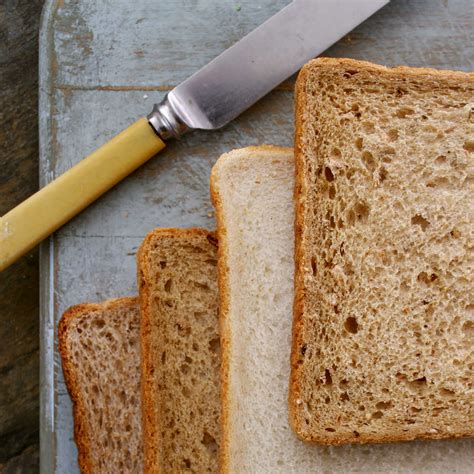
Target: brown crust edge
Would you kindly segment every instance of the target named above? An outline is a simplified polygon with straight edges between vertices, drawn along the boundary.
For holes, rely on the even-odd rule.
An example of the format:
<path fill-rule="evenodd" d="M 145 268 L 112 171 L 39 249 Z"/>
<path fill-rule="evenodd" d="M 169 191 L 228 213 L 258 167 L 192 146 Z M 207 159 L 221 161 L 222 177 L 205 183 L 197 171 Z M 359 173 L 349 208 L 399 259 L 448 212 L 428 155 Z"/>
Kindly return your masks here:
<path fill-rule="evenodd" d="M 75 305 L 67 309 L 63 314 L 60 320 L 58 328 L 58 349 L 61 356 L 63 373 L 65 381 L 73 406 L 74 432 L 74 437 L 78 450 L 78 461 L 81 473 L 90 474 L 94 473 L 92 457 L 90 446 L 91 441 L 90 426 L 88 422 L 83 402 L 82 394 L 75 369 L 75 366 L 70 357 L 70 348 L 68 342 L 68 333 L 72 326 L 71 325 L 78 316 L 88 313 L 100 311 L 102 312 L 119 306 L 128 307 L 135 306 L 138 302 L 138 297 L 123 297 L 105 301 L 101 303 L 86 303 Z"/>
<path fill-rule="evenodd" d="M 417 68 L 402 66 L 391 68 L 369 62 L 345 58 L 318 58 L 307 63 L 301 70 L 296 81 L 295 92 L 295 236 L 295 289 L 292 336 L 291 367 L 288 401 L 290 425 L 299 439 L 308 443 L 330 445 L 379 443 L 405 441 L 419 439 L 453 439 L 474 436 L 474 428 L 470 432 L 453 434 L 443 433 L 402 433 L 392 436 L 381 436 L 371 437 L 366 435 L 357 439 L 349 436 L 331 440 L 314 436 L 307 436 L 302 432 L 298 423 L 296 412 L 296 401 L 299 397 L 300 389 L 298 377 L 298 348 L 301 342 L 302 322 L 304 311 L 304 297 L 305 293 L 304 280 L 302 238 L 302 230 L 305 224 L 304 217 L 305 206 L 303 196 L 304 177 L 303 164 L 303 154 L 301 150 L 302 134 L 304 123 L 302 112 L 305 108 L 306 102 L 304 91 L 307 75 L 317 69 L 348 67 L 400 77 L 425 77 L 432 80 L 440 79 L 465 80 L 474 80 L 474 74 L 460 71 L 440 70 L 429 68 Z"/>
<path fill-rule="evenodd" d="M 154 367 L 154 354 L 152 350 L 149 335 L 151 333 L 152 321 L 150 307 L 150 288 L 148 283 L 150 272 L 146 258 L 150 246 L 157 240 L 173 238 L 178 240 L 198 236 L 203 236 L 213 244 L 217 245 L 215 233 L 201 228 L 157 228 L 148 233 L 142 243 L 137 253 L 137 279 L 139 292 L 140 312 L 141 379 L 142 423 L 144 458 L 144 474 L 156 474 L 162 472 L 161 466 L 162 454 L 154 447 L 161 445 L 160 436 L 160 415 L 153 396 L 155 392 L 153 375 Z"/>
<path fill-rule="evenodd" d="M 220 303 L 219 308 L 219 316 L 221 351 L 221 443 L 219 453 L 220 473 L 225 474 L 230 473 L 229 459 L 230 437 L 229 396 L 229 379 L 230 345 L 231 336 L 228 324 L 228 316 L 230 308 L 230 299 L 229 270 L 227 258 L 228 254 L 228 242 L 225 219 L 222 201 L 220 196 L 219 173 L 223 163 L 236 157 L 236 153 L 269 152 L 288 152 L 292 148 L 264 144 L 256 146 L 251 146 L 231 151 L 220 156 L 212 168 L 210 180 L 210 190 L 211 200 L 216 211 L 217 235 L 219 241 L 218 254 L 218 282 Z M 255 159 L 252 157 L 240 156 L 241 159 Z"/>

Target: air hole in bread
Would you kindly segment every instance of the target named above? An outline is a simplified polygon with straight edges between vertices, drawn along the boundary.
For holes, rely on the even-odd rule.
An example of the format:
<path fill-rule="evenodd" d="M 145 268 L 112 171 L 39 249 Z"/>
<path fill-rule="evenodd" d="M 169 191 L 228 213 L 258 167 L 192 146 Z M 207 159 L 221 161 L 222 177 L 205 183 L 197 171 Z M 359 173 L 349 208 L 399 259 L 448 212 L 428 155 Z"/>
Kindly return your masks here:
<path fill-rule="evenodd" d="M 463 324 L 462 329 L 463 333 L 469 338 L 474 336 L 474 321 L 467 321 Z M 472 304 L 465 308 L 468 312 L 470 307 L 472 308 Z"/>
<path fill-rule="evenodd" d="M 311 267 L 313 276 L 316 276 L 317 272 L 317 262 L 316 257 L 313 256 L 311 259 Z"/>
<path fill-rule="evenodd" d="M 387 133 L 389 141 L 396 141 L 399 137 L 399 133 L 397 129 L 390 129 Z"/>
<path fill-rule="evenodd" d="M 325 369 L 325 385 L 329 385 L 328 386 L 332 385 L 332 379 L 330 371 L 327 369 Z"/>
<path fill-rule="evenodd" d="M 325 428 L 325 431 L 330 432 L 334 432 L 337 431 L 333 428 Z"/>
<path fill-rule="evenodd" d="M 206 283 L 202 283 L 195 281 L 194 284 L 197 288 L 202 289 L 208 291 L 212 290 L 210 288 Z"/>
<path fill-rule="evenodd" d="M 347 214 L 347 224 L 350 226 L 354 225 L 355 223 L 356 216 L 354 211 L 352 210 L 350 210 Z"/>
<path fill-rule="evenodd" d="M 383 412 L 381 411 L 377 411 L 375 412 L 371 415 L 372 420 L 373 419 L 378 419 L 382 418 L 383 414 Z"/>
<path fill-rule="evenodd" d="M 351 109 L 351 110 L 355 112 L 359 111 L 359 104 L 356 103 L 352 104 Z"/>
<path fill-rule="evenodd" d="M 206 317 L 206 313 L 204 312 L 194 312 L 194 319 L 198 322 L 202 324 L 206 323 L 205 322 Z"/>
<path fill-rule="evenodd" d="M 424 231 L 425 231 L 430 224 L 430 221 L 426 219 L 422 216 L 419 214 L 415 214 L 411 219 L 411 224 L 414 225 L 419 225 L 423 232 Z"/>
<path fill-rule="evenodd" d="M 380 182 L 382 182 L 386 180 L 388 176 L 388 173 L 385 167 L 381 167 L 379 171 L 379 178 Z"/>
<path fill-rule="evenodd" d="M 332 185 L 331 185 L 328 190 L 328 195 L 330 199 L 334 199 L 336 195 L 336 191 L 334 186 Z"/>
<path fill-rule="evenodd" d="M 334 175 L 330 167 L 325 167 L 324 171 L 325 177 L 328 182 L 330 182 L 334 181 Z"/>
<path fill-rule="evenodd" d="M 204 432 L 203 438 L 202 438 L 201 442 L 209 452 L 210 453 L 214 455 L 217 453 L 218 448 L 217 443 L 215 438 L 207 432 Z"/>
<path fill-rule="evenodd" d="M 333 156 L 338 158 L 342 156 L 342 154 L 339 148 L 333 148 L 332 150 L 332 154 Z"/>
<path fill-rule="evenodd" d="M 417 281 L 420 282 L 421 282 L 427 285 L 434 282 L 438 279 L 438 275 L 434 273 L 431 273 L 429 274 L 425 272 L 420 272 L 417 277 Z"/>
<path fill-rule="evenodd" d="M 427 383 L 426 377 L 422 376 L 424 377 L 421 377 L 411 381 L 405 380 L 407 387 L 413 391 L 417 391 L 421 390 L 425 388 Z"/>
<path fill-rule="evenodd" d="M 363 138 L 361 137 L 357 137 L 355 141 L 355 145 L 358 150 L 362 150 L 363 148 Z"/>
<path fill-rule="evenodd" d="M 362 121 L 362 126 L 365 132 L 370 134 L 375 132 L 375 125 L 373 122 L 369 121 L 364 121 L 363 123 Z"/>
<path fill-rule="evenodd" d="M 211 339 L 209 343 L 209 348 L 211 352 L 215 354 L 219 354 L 220 348 L 220 338 L 218 337 Z"/>
<path fill-rule="evenodd" d="M 385 410 L 390 409 L 393 405 L 391 401 L 386 402 L 382 401 L 380 402 L 379 402 L 375 405 L 378 410 Z"/>
<path fill-rule="evenodd" d="M 180 370 L 183 375 L 187 375 L 188 374 L 190 370 L 190 366 L 187 364 L 185 363 L 181 365 Z"/>
<path fill-rule="evenodd" d="M 176 324 L 177 333 L 178 333 L 180 337 L 188 337 L 191 333 L 191 328 L 190 326 L 184 327 L 180 324 L 178 324 L 180 323 Z"/>
<path fill-rule="evenodd" d="M 215 259 L 209 259 L 205 260 L 205 263 L 210 265 L 213 266 L 217 266 L 217 260 Z"/>
<path fill-rule="evenodd" d="M 171 290 L 172 285 L 172 281 L 173 280 L 169 279 L 165 282 L 164 289 L 166 292 L 170 292 Z"/>
<path fill-rule="evenodd" d="M 352 334 L 356 334 L 358 331 L 358 323 L 356 318 L 351 316 L 347 318 L 344 324 L 344 327 L 346 331 Z"/>
<path fill-rule="evenodd" d="M 454 398 L 455 396 L 455 392 L 452 390 L 444 388 L 441 388 L 440 391 L 441 396 L 449 398 Z"/>
<path fill-rule="evenodd" d="M 426 183 L 426 186 L 432 188 L 436 188 L 447 189 L 452 186 L 451 185 L 450 180 L 446 177 L 438 177 L 436 178 L 431 180 Z"/>
<path fill-rule="evenodd" d="M 167 263 L 164 261 L 160 261 L 159 264 L 161 269 L 167 268 L 166 267 Z"/>
<path fill-rule="evenodd" d="M 410 115 L 414 114 L 414 110 L 408 107 L 401 107 L 401 108 L 397 110 L 396 115 L 399 118 L 405 118 Z"/>
<path fill-rule="evenodd" d="M 340 400 L 343 401 L 349 401 L 350 399 L 349 394 L 348 396 L 347 392 L 343 392 L 340 397 Z"/>
<path fill-rule="evenodd" d="M 463 148 L 469 152 L 474 152 L 474 141 L 470 140 L 464 141 Z"/>
<path fill-rule="evenodd" d="M 92 325 L 100 329 L 104 327 L 105 325 L 105 321 L 102 319 L 98 319 L 94 321 L 93 321 Z"/>
<path fill-rule="evenodd" d="M 364 165 L 368 170 L 372 172 L 375 170 L 376 164 L 375 160 L 371 152 L 370 152 L 366 150 L 362 152 L 362 160 Z"/>

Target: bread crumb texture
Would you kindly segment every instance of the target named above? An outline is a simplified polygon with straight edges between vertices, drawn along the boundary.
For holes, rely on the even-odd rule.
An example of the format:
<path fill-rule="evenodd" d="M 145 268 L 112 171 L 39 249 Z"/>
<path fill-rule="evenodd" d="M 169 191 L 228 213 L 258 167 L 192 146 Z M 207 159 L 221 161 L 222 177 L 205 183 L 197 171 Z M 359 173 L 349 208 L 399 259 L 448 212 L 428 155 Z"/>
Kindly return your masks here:
<path fill-rule="evenodd" d="M 295 431 L 304 440 L 327 444 L 377 442 L 423 438 L 471 437 L 474 433 L 473 403 L 474 329 L 473 273 L 474 261 L 474 74 L 405 68 L 390 69 L 352 60 L 325 59 L 313 61 L 302 70 L 297 85 L 296 165 L 297 169 L 296 291 L 289 415 Z"/>
<path fill-rule="evenodd" d="M 217 258 L 217 241 L 212 233 L 198 229 L 155 230 L 147 236 L 138 255 L 140 296 L 142 304 L 143 406 L 143 417 L 145 436 L 145 472 L 154 473 L 181 472 L 218 473 L 218 452 L 220 437 L 220 345 L 218 321 Z"/>
<path fill-rule="evenodd" d="M 101 473 L 116 472 L 141 473 L 143 469 L 143 455 L 140 398 L 139 311 L 138 298 L 121 298 L 103 303 L 78 305 L 68 309 L 61 319 L 59 327 L 59 348 L 62 358 L 65 380 L 73 402 L 74 412 L 75 439 L 78 446 L 80 467 L 82 473 Z"/>

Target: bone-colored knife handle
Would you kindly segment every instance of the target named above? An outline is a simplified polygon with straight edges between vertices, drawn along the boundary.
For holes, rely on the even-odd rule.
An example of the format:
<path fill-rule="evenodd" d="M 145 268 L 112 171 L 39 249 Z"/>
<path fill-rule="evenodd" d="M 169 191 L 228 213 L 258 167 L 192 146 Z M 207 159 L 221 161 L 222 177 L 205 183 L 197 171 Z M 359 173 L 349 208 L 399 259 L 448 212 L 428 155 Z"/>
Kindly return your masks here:
<path fill-rule="evenodd" d="M 7 267 L 60 227 L 108 190 L 165 147 L 164 143 L 156 134 L 146 119 L 142 118 L 83 160 L 19 205 L 0 218 L 0 271 Z"/>

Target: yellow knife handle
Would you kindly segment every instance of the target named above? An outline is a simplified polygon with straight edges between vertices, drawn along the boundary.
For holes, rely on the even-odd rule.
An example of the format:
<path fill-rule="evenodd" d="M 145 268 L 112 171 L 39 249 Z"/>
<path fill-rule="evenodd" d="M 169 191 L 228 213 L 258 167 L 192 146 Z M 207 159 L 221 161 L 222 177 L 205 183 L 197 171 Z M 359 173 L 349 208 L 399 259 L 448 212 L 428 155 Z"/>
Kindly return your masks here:
<path fill-rule="evenodd" d="M 108 190 L 165 147 L 164 143 L 156 134 L 146 119 L 142 118 L 69 170 L 43 188 L 35 194 L 0 218 L 0 271 L 7 267 L 60 227 Z"/>

